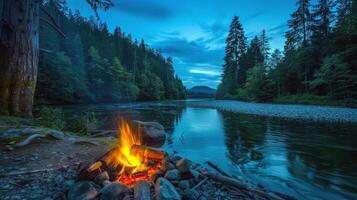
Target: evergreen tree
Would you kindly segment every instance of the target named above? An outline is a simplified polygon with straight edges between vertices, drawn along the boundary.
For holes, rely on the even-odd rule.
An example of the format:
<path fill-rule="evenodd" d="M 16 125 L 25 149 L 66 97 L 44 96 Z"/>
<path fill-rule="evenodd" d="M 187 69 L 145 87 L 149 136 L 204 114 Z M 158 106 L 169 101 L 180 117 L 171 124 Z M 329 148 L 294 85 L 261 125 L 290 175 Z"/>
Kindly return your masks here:
<path fill-rule="evenodd" d="M 259 39 L 260 49 L 260 51 L 263 56 L 264 60 L 265 61 L 263 61 L 266 65 L 269 60 L 270 49 L 269 42 L 267 37 L 266 32 L 267 31 L 263 30 L 261 35 Z"/>
<path fill-rule="evenodd" d="M 244 54 L 243 55 L 241 59 L 241 66 L 239 72 L 240 77 L 238 81 L 239 87 L 245 86 L 244 85 L 246 81 L 246 75 L 248 70 L 253 67 L 259 63 L 263 63 L 264 62 L 264 58 L 261 52 L 260 44 L 261 44 L 259 39 L 258 36 L 255 36 L 252 40 L 248 48 L 246 53 Z"/>
<path fill-rule="evenodd" d="M 297 10 L 290 16 L 293 18 L 289 20 L 288 23 L 290 29 L 287 33 L 289 43 L 290 41 L 294 47 L 306 46 L 311 35 L 311 22 L 312 17 L 310 11 L 310 0 L 297 0 Z"/>
<path fill-rule="evenodd" d="M 222 85 L 221 89 L 223 89 L 225 94 L 229 94 L 233 95 L 237 89 L 237 85 L 239 78 L 239 74 L 238 74 L 240 67 L 240 63 L 242 55 L 246 52 L 247 46 L 246 37 L 245 37 L 243 28 L 237 16 L 235 16 L 232 21 L 226 42 L 225 54 L 223 69 L 223 78 Z"/>
<path fill-rule="evenodd" d="M 334 4 L 332 0 L 319 0 L 318 4 L 314 6 L 314 9 L 312 14 L 313 18 L 313 35 L 314 39 L 318 41 L 326 38 L 331 31 L 331 24 L 334 20 L 334 14 L 332 10 L 334 6 Z"/>
<path fill-rule="evenodd" d="M 279 49 L 275 49 L 273 53 L 272 54 L 271 58 L 269 62 L 269 66 L 270 70 L 272 70 L 276 68 L 283 60 L 282 54 L 280 50 Z"/>

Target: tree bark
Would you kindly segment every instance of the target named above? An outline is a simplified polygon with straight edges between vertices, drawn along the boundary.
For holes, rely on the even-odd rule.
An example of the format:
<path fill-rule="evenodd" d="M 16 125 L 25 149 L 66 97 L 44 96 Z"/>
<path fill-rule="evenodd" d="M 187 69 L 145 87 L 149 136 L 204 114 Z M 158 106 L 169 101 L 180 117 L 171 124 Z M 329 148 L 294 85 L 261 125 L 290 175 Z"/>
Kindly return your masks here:
<path fill-rule="evenodd" d="M 0 12 L 1 21 L 0 24 L 0 105 L 0 114 L 6 115 L 27 116 L 32 116 L 33 99 L 36 85 L 36 81 L 39 53 L 39 12 L 40 0 L 0 0 L 0 5 L 2 12 Z"/>

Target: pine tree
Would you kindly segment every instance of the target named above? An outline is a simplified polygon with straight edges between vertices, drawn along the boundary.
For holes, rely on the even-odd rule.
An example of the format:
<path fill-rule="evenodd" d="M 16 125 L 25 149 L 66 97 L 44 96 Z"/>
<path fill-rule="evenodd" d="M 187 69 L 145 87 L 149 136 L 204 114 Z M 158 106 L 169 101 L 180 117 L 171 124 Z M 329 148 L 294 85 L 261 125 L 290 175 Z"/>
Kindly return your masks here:
<path fill-rule="evenodd" d="M 245 37 L 243 28 L 237 16 L 235 16 L 232 21 L 227 39 L 226 40 L 225 56 L 224 60 L 225 62 L 223 66 L 223 80 L 224 88 L 227 94 L 234 94 L 235 92 L 239 77 L 240 62 L 242 55 L 246 52 L 247 46 L 246 37 Z"/>
<path fill-rule="evenodd" d="M 269 64 L 270 70 L 275 69 L 278 65 L 279 64 L 281 63 L 283 59 L 281 51 L 279 49 L 275 49 L 273 53 L 272 54 Z"/>
<path fill-rule="evenodd" d="M 312 25 L 312 16 L 310 12 L 310 0 L 297 0 L 297 10 L 291 15 L 292 17 L 293 18 L 288 21 L 288 23 L 290 30 L 286 33 L 287 39 L 288 44 L 286 44 L 286 48 L 287 52 L 288 52 L 297 48 L 301 47 L 305 48 L 308 44 L 308 40 L 309 41 L 311 37 Z M 308 74 L 309 72 L 308 67 L 306 63 L 302 63 L 303 67 L 305 92 L 307 92 L 308 88 Z"/>
<path fill-rule="evenodd" d="M 291 15 L 292 19 L 289 20 L 288 23 L 290 30 L 286 33 L 288 41 L 293 43 L 293 46 L 298 47 L 302 46 L 306 46 L 311 35 L 311 21 L 310 4 L 310 0 L 297 0 L 297 10 Z"/>
<path fill-rule="evenodd" d="M 246 75 L 248 70 L 253 67 L 259 63 L 263 63 L 264 59 L 264 58 L 261 52 L 260 43 L 258 36 L 255 36 L 252 40 L 248 48 L 246 53 L 242 56 L 240 63 L 238 86 L 240 87 L 244 86 L 244 85 L 246 81 Z"/>
<path fill-rule="evenodd" d="M 267 37 L 266 32 L 267 31 L 263 30 L 261 35 L 259 39 L 260 48 L 260 52 L 262 53 L 264 59 L 263 63 L 264 62 L 266 65 L 269 60 L 269 54 L 270 49 L 269 42 Z"/>
<path fill-rule="evenodd" d="M 334 6 L 334 5 L 333 1 L 329 0 L 319 0 L 318 4 L 314 6 L 314 9 L 312 14 L 313 18 L 313 35 L 314 39 L 318 41 L 322 39 L 325 39 L 327 36 L 331 31 L 331 24 L 334 20 L 335 16 L 332 10 Z"/>

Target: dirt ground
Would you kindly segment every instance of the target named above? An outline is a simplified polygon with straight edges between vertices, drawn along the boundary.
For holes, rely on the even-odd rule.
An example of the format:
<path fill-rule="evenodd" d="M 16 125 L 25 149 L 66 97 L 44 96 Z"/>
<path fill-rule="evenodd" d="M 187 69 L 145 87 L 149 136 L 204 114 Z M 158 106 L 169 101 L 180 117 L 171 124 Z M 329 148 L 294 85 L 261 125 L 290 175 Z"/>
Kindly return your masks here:
<path fill-rule="evenodd" d="M 4 144 L 0 142 L 0 200 L 39 199 L 59 199 L 70 184 L 75 178 L 77 168 L 80 163 L 88 161 L 102 154 L 108 150 L 108 146 L 101 143 L 97 145 L 83 143 L 76 144 L 60 140 L 46 139 L 41 139 L 23 147 L 10 150 Z"/>

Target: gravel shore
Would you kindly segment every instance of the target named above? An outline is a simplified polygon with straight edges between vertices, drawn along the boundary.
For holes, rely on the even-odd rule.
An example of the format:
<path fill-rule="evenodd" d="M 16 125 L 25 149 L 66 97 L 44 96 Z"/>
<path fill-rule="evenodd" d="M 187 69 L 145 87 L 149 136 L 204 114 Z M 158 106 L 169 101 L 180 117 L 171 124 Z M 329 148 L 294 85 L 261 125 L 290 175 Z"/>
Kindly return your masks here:
<path fill-rule="evenodd" d="M 215 108 L 219 110 L 235 112 L 255 115 L 277 117 L 281 118 L 296 119 L 302 119 L 318 121 L 348 122 L 353 123 L 357 123 L 357 109 L 350 108 L 336 107 L 321 106 L 313 105 L 290 105 L 278 104 L 256 103 L 243 102 L 239 101 L 227 100 L 204 100 L 200 101 L 192 101 L 188 103 L 189 106 L 211 108 Z"/>

